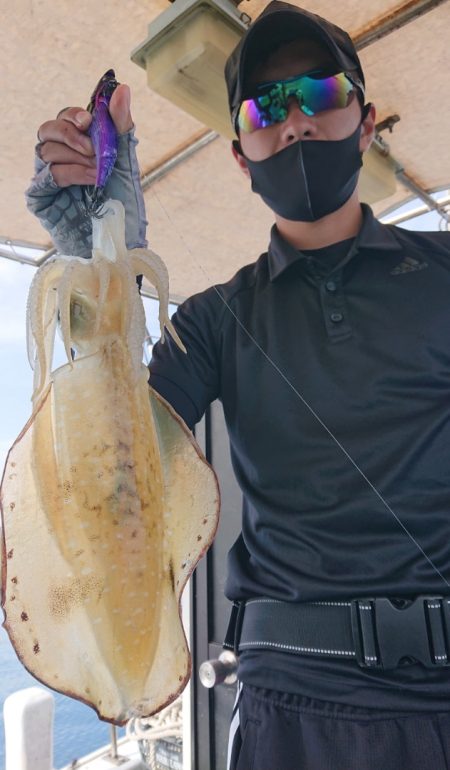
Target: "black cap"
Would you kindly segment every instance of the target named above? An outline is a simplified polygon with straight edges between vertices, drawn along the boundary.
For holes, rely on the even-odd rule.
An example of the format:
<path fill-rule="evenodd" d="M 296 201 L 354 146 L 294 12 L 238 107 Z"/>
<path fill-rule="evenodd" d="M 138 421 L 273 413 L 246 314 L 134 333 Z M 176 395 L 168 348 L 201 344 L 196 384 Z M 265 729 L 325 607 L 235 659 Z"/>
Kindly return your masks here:
<path fill-rule="evenodd" d="M 301 36 L 311 37 L 323 43 L 335 60 L 339 71 L 355 71 L 364 86 L 364 77 L 360 61 L 351 38 L 345 31 L 319 16 L 282 0 L 272 0 L 254 22 L 228 58 L 225 68 L 225 79 L 227 84 L 230 112 L 234 111 L 245 97 L 246 78 L 251 74 L 255 64 L 283 43 L 292 41 Z"/>

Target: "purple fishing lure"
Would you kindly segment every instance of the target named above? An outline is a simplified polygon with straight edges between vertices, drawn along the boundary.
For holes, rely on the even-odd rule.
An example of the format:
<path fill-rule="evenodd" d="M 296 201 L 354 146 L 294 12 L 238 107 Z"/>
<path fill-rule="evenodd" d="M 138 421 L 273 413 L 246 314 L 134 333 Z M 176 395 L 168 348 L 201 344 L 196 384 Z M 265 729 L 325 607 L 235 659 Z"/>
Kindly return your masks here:
<path fill-rule="evenodd" d="M 89 213 L 93 216 L 97 216 L 99 210 L 104 202 L 104 188 L 116 162 L 118 149 L 118 134 L 109 112 L 109 105 L 113 92 L 119 84 L 115 77 L 114 69 L 110 69 L 102 76 L 93 93 L 87 109 L 92 115 L 92 121 L 88 132 L 91 138 L 96 158 L 97 168 L 96 182 L 93 191 L 89 196 L 88 205 Z"/>

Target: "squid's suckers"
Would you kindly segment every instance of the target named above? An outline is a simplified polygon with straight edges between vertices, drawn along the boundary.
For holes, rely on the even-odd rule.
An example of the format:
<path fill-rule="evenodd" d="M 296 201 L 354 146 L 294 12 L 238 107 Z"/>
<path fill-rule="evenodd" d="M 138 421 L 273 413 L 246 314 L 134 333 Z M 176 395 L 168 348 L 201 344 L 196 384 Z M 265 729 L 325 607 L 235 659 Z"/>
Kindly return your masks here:
<path fill-rule="evenodd" d="M 113 92 L 119 84 L 115 77 L 114 69 L 109 69 L 102 77 L 98 83 L 92 95 L 87 109 L 92 115 L 92 121 L 88 132 L 92 142 L 96 158 L 97 172 L 95 187 L 88 195 L 87 206 L 90 216 L 98 216 L 99 210 L 105 201 L 104 194 L 104 189 L 117 159 L 118 145 L 118 134 L 109 112 L 109 105 Z"/>

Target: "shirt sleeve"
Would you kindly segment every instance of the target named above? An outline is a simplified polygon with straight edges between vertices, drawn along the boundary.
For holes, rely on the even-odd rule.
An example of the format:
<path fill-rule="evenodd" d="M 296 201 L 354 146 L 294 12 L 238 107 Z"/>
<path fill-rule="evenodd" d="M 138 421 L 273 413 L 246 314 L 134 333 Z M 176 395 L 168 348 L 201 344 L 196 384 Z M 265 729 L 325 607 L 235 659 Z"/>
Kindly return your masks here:
<path fill-rule="evenodd" d="M 59 253 L 90 258 L 92 249 L 92 222 L 86 208 L 82 186 L 58 187 L 51 174 L 51 164 L 45 164 L 36 154 L 35 161 L 35 174 L 30 185 L 25 194 L 28 209 L 38 218 L 43 226 L 49 233 Z M 146 220 L 144 200 L 140 182 L 140 173 L 136 153 L 137 140 L 132 129 L 119 137 L 118 154 L 115 166 L 105 189 L 106 197 L 122 201 L 125 208 L 126 232 L 126 244 L 129 249 L 146 247 Z"/>
<path fill-rule="evenodd" d="M 165 343 L 159 342 L 155 344 L 150 365 L 150 385 L 168 401 L 191 429 L 202 417 L 208 405 L 220 396 L 220 365 L 219 336 L 220 320 L 222 313 L 217 301 L 214 290 L 210 289 L 203 293 L 192 297 L 179 307 L 172 320 L 187 350 L 187 355 L 181 351 L 167 333 Z"/>

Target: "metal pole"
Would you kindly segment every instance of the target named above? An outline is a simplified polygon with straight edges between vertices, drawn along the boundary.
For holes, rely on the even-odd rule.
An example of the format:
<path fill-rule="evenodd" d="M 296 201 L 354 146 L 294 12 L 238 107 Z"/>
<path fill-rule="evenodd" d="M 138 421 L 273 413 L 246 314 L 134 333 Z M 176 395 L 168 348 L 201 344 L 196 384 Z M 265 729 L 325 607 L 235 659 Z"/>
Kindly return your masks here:
<path fill-rule="evenodd" d="M 389 146 L 381 136 L 377 135 L 374 140 L 374 148 L 383 156 L 390 159 L 393 165 L 394 171 L 397 178 L 401 184 L 415 194 L 419 198 L 425 202 L 429 209 L 435 210 L 445 221 L 448 224 L 450 220 L 450 215 L 427 191 L 410 176 L 406 173 L 403 166 L 391 155 Z"/>
<path fill-rule="evenodd" d="M 117 752 L 117 729 L 115 725 L 111 725 L 111 731 L 110 729 L 111 739 L 111 750 L 110 757 L 113 759 L 118 759 L 119 757 L 118 753 Z"/>
<path fill-rule="evenodd" d="M 401 214 L 391 216 L 388 212 L 382 215 L 382 218 L 385 224 L 389 224 L 396 225 L 409 220 L 423 215 L 429 212 L 429 206 L 425 204 Z M 446 196 L 435 201 L 442 207 L 447 207 L 450 203 L 450 196 Z M 398 205 L 396 205 L 394 209 L 398 209 Z"/>
<path fill-rule="evenodd" d="M 429 208 L 435 210 L 448 224 L 450 221 L 450 215 L 444 208 L 407 174 L 400 167 L 395 173 L 400 182 L 408 189 L 427 204 Z"/>
<path fill-rule="evenodd" d="M 218 138 L 219 134 L 213 131 L 208 131 L 199 138 L 195 140 L 163 163 L 148 173 L 141 177 L 141 187 L 144 192 L 152 184 L 163 177 L 172 170 L 207 145 Z"/>
<path fill-rule="evenodd" d="M 448 0 L 409 0 L 404 4 L 374 21 L 353 38 L 357 50 L 361 50 L 397 30 L 447 1 Z"/>

